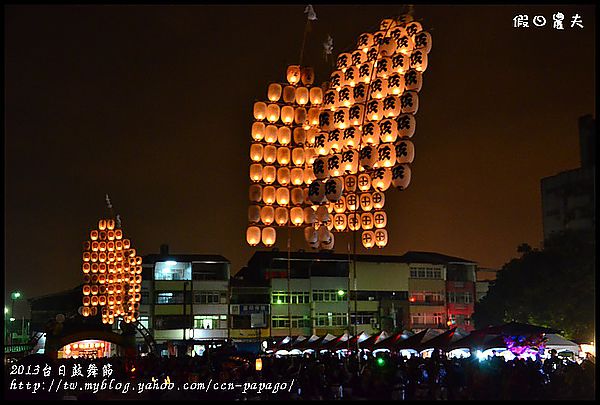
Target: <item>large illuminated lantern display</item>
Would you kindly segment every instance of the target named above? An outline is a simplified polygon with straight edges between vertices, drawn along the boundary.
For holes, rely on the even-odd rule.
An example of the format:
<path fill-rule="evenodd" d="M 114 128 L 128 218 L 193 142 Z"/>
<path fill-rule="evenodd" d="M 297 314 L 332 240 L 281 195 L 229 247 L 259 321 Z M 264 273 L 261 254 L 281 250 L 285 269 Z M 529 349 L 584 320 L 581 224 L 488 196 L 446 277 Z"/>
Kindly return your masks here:
<path fill-rule="evenodd" d="M 423 73 L 428 66 L 428 54 L 431 48 L 431 35 L 408 14 L 401 17 L 381 21 L 379 31 L 360 34 L 355 51 L 338 54 L 335 71 L 321 87 L 313 87 L 313 68 L 292 65 L 287 68 L 287 84 L 273 83 L 268 86 L 267 101 L 255 102 L 252 133 L 249 200 L 247 241 L 252 247 L 262 242 L 266 246 L 272 246 L 276 241 L 277 228 L 290 226 L 303 227 L 306 241 L 312 248 L 333 249 L 335 232 L 360 231 L 364 248 L 385 247 L 388 241 L 385 193 L 390 187 L 403 190 L 409 186 L 415 149 L 411 139 L 414 135 Z"/>
<path fill-rule="evenodd" d="M 83 306 L 80 314 L 87 317 L 101 315 L 103 323 L 113 324 L 116 317 L 121 317 L 127 323 L 135 322 L 139 316 L 139 308 L 141 296 L 142 266 L 142 258 L 138 256 L 129 239 L 125 238 L 123 230 L 115 226 L 115 219 L 100 219 L 97 228 L 90 231 L 89 240 L 84 241 L 82 270 L 83 274 Z"/>

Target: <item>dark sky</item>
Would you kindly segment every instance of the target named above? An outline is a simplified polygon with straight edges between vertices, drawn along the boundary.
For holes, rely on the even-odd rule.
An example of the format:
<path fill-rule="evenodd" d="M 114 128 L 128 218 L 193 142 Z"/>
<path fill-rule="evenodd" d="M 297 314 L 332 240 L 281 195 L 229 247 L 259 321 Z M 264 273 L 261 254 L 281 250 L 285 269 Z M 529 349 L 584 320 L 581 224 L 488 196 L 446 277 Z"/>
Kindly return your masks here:
<path fill-rule="evenodd" d="M 304 6 L 137 6 L 9 6 L 5 8 L 5 252 L 6 296 L 16 288 L 29 297 L 70 288 L 80 282 L 81 243 L 100 216 L 106 214 L 104 195 L 108 192 L 123 221 L 124 231 L 141 254 L 157 252 L 161 243 L 169 243 L 173 253 L 221 254 L 231 260 L 233 273 L 246 264 L 254 249 L 246 245 L 249 151 L 253 101 L 265 98 L 269 82 L 284 81 L 286 65 L 298 62 L 305 20 Z M 579 166 L 577 117 L 595 111 L 595 10 L 593 6 L 416 6 L 415 15 L 432 34 L 433 44 L 419 102 L 412 183 L 406 192 L 386 192 L 390 244 L 377 254 L 401 254 L 408 250 L 429 250 L 472 259 L 487 267 L 499 267 L 515 255 L 517 245 L 524 242 L 538 247 L 542 238 L 540 178 Z M 322 44 L 328 32 L 334 39 L 334 55 L 352 49 L 359 34 L 377 27 L 381 19 L 402 12 L 402 6 L 315 6 L 318 19 L 308 39 L 304 64 L 314 65 L 318 84 L 331 72 L 322 57 Z M 513 29 L 512 20 L 516 14 L 542 15 L 550 22 L 543 28 Z M 552 14 L 560 10 L 566 17 L 564 32 L 551 28 Z M 293 230 L 292 249 L 307 248 L 299 230 Z M 350 237 L 336 237 L 336 252 L 346 252 Z M 576 12 L 582 16 L 584 28 L 570 28 L 570 19 Z M 286 250 L 285 230 L 275 246 Z"/>

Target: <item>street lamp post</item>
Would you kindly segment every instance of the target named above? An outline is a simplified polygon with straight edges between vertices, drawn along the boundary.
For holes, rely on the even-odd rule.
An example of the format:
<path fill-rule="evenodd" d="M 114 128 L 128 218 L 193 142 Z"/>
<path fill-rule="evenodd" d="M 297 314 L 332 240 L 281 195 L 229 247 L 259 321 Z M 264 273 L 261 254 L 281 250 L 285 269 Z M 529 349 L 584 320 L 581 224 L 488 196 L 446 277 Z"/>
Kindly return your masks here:
<path fill-rule="evenodd" d="M 17 291 L 15 291 L 11 293 L 11 322 L 15 321 L 14 320 L 14 307 L 15 301 L 21 297 L 21 293 Z M 13 335 L 14 333 L 11 329 L 10 336 L 10 342 L 12 345 L 13 341 Z"/>

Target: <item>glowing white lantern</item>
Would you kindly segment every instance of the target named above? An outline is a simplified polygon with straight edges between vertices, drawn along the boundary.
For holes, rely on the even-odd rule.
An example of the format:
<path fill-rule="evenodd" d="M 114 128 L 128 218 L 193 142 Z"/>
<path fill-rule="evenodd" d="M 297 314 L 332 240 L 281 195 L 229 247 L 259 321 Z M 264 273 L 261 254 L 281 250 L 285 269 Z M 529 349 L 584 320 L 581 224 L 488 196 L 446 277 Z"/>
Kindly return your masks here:
<path fill-rule="evenodd" d="M 402 164 L 397 166 L 392 169 L 392 182 L 393 186 L 400 190 L 405 190 L 410 183 L 411 177 L 411 170 L 409 165 L 405 164 Z"/>
<path fill-rule="evenodd" d="M 364 144 L 375 145 L 379 144 L 380 140 L 380 132 L 379 125 L 374 122 L 369 122 L 363 126 L 362 133 L 362 141 Z"/>
<path fill-rule="evenodd" d="M 359 205 L 362 211 L 363 211 L 367 212 L 372 210 L 373 208 L 373 204 L 372 197 L 371 193 L 366 192 L 368 193 L 363 193 L 359 195 Z"/>
<path fill-rule="evenodd" d="M 316 175 L 315 177 L 313 169 L 312 167 L 308 167 L 304 169 L 304 183 L 308 185 L 309 185 L 314 181 L 316 180 Z"/>
<path fill-rule="evenodd" d="M 356 211 L 358 207 L 358 198 L 356 194 L 352 193 L 346 196 L 346 206 L 348 211 Z"/>
<path fill-rule="evenodd" d="M 357 176 L 353 175 L 347 175 L 349 176 L 345 176 L 344 180 L 345 184 L 345 188 L 348 192 L 353 193 L 356 191 L 357 187 Z M 369 178 L 369 182 L 370 184 L 370 180 Z"/>
<path fill-rule="evenodd" d="M 351 53 L 340 53 L 338 57 L 336 63 L 336 69 L 343 71 L 345 71 L 352 63 Z"/>
<path fill-rule="evenodd" d="M 387 84 L 387 80 L 382 78 L 376 78 L 371 84 L 371 90 L 370 97 L 373 99 L 382 99 L 386 96 L 388 91 Z"/>
<path fill-rule="evenodd" d="M 367 61 L 359 66 L 358 67 L 358 82 L 367 84 L 370 83 L 372 70 L 373 68 L 371 63 Z M 355 96 L 355 101 L 356 99 L 356 94 Z M 354 87 L 358 87 L 358 85 Z"/>
<path fill-rule="evenodd" d="M 260 215 L 261 220 L 266 226 L 271 225 L 274 221 L 275 215 L 275 211 L 274 207 L 270 206 L 265 206 L 261 208 Z"/>
<path fill-rule="evenodd" d="M 412 91 L 419 92 L 421 89 L 423 81 L 422 77 L 422 73 L 414 69 L 410 69 L 404 76 L 405 80 L 405 87 L 407 91 Z"/>
<path fill-rule="evenodd" d="M 359 78 L 358 67 L 354 66 L 350 66 L 344 73 L 343 80 L 345 86 L 350 86 L 348 87 L 353 88 L 358 82 Z M 343 99 L 339 101 L 343 102 Z"/>
<path fill-rule="evenodd" d="M 299 166 L 303 165 L 305 160 L 305 153 L 303 148 L 294 148 L 292 151 L 292 161 L 294 165 Z"/>
<path fill-rule="evenodd" d="M 408 91 L 403 93 L 400 97 L 400 102 L 403 115 L 405 113 L 412 114 L 416 114 L 418 107 L 418 96 L 416 92 Z"/>
<path fill-rule="evenodd" d="M 381 46 L 380 47 L 380 52 L 382 56 L 391 56 L 395 53 L 397 45 L 396 41 L 391 37 L 385 37 L 382 42 Z"/>
<path fill-rule="evenodd" d="M 250 167 L 250 179 L 254 182 L 258 182 L 262 180 L 263 169 L 261 164 L 252 164 Z"/>
<path fill-rule="evenodd" d="M 276 200 L 278 205 L 284 206 L 288 204 L 290 200 L 290 196 L 289 189 L 284 187 L 281 187 L 276 189 Z"/>
<path fill-rule="evenodd" d="M 308 110 L 307 119 L 309 127 L 310 126 L 317 126 L 319 123 L 319 115 L 320 111 L 319 108 L 313 107 Z M 310 130 L 310 129 L 311 128 L 307 129 Z"/>
<path fill-rule="evenodd" d="M 277 122 L 279 119 L 280 113 L 280 109 L 278 105 L 276 104 L 269 104 L 267 107 L 267 114 L 266 116 L 268 121 L 272 123 Z"/>
<path fill-rule="evenodd" d="M 276 199 L 276 188 L 272 186 L 265 186 L 263 190 L 263 201 L 265 204 L 270 205 L 274 203 Z"/>
<path fill-rule="evenodd" d="M 357 50 L 351 53 L 352 65 L 356 67 L 361 64 L 365 62 L 366 62 L 366 54 L 361 50 Z"/>
<path fill-rule="evenodd" d="M 262 177 L 263 181 L 267 184 L 271 184 L 275 182 L 277 172 L 275 167 L 273 166 L 267 166 L 263 167 Z"/>
<path fill-rule="evenodd" d="M 366 105 L 365 111 L 367 119 L 371 121 L 377 121 L 383 119 L 383 105 L 381 100 L 370 100 Z"/>
<path fill-rule="evenodd" d="M 299 186 L 303 184 L 304 172 L 303 168 L 295 167 L 297 168 L 292 168 L 290 172 L 290 178 L 291 184 L 296 185 L 294 186 Z"/>
<path fill-rule="evenodd" d="M 381 121 L 380 120 L 379 125 L 379 130 L 380 142 L 385 143 L 393 142 L 397 139 L 398 133 L 397 122 L 392 119 L 385 119 Z"/>
<path fill-rule="evenodd" d="M 330 131 L 334 129 L 333 118 L 333 112 L 331 111 L 326 110 L 321 112 L 319 115 L 319 127 L 320 127 L 322 131 Z"/>
<path fill-rule="evenodd" d="M 360 229 L 361 228 L 360 219 L 360 214 L 356 212 L 354 212 L 347 214 L 347 216 L 348 227 L 351 231 L 355 231 Z"/>
<path fill-rule="evenodd" d="M 395 143 L 396 161 L 399 164 L 412 163 L 414 159 L 415 150 L 414 145 L 411 141 L 405 140 L 400 140 Z"/>
<path fill-rule="evenodd" d="M 377 152 L 377 147 L 370 145 L 366 145 L 359 151 L 360 163 L 361 167 L 366 168 L 364 169 L 369 169 L 373 168 L 376 162 L 378 157 Z"/>
<path fill-rule="evenodd" d="M 286 147 L 279 147 L 277 150 L 277 160 L 279 164 L 283 165 L 287 165 L 290 161 L 290 149 Z"/>
<path fill-rule="evenodd" d="M 255 119 L 260 121 L 264 120 L 267 115 L 267 105 L 263 102 L 257 102 L 255 103 L 254 104 L 253 113 Z"/>
<path fill-rule="evenodd" d="M 404 91 L 405 85 L 405 81 L 404 76 L 398 73 L 392 73 L 388 78 L 387 82 L 388 90 L 388 94 L 393 95 L 400 95 Z"/>
<path fill-rule="evenodd" d="M 314 82 L 314 69 L 311 67 L 302 67 L 301 70 L 301 79 L 302 83 L 306 86 L 311 86 Z"/>
<path fill-rule="evenodd" d="M 334 227 L 337 231 L 341 231 L 340 232 L 345 230 L 347 226 L 347 217 L 343 213 L 339 213 L 335 215 L 334 216 L 333 221 Z"/>
<path fill-rule="evenodd" d="M 391 58 L 391 63 L 392 71 L 401 74 L 405 74 L 408 70 L 410 66 L 408 55 L 407 55 L 403 53 L 398 53 L 392 57 Z"/>
<path fill-rule="evenodd" d="M 304 232 L 305 239 L 307 243 L 312 244 L 318 242 L 318 233 L 316 229 L 311 226 L 307 227 L 305 227 Z"/>
<path fill-rule="evenodd" d="M 323 92 L 321 88 L 319 87 L 312 87 L 309 92 L 310 99 L 310 103 L 313 105 L 319 105 L 322 103 L 323 99 Z"/>
<path fill-rule="evenodd" d="M 357 43 L 357 48 L 365 52 L 374 44 L 373 35 L 374 34 L 368 33 L 364 33 L 359 36 Z"/>
<path fill-rule="evenodd" d="M 283 207 L 279 207 L 275 209 L 275 222 L 280 226 L 286 225 L 289 219 L 289 213 L 287 208 Z"/>
<path fill-rule="evenodd" d="M 337 201 L 333 202 L 333 206 L 335 213 L 344 213 L 346 210 L 346 201 L 345 197 L 341 196 Z"/>
<path fill-rule="evenodd" d="M 369 212 L 365 212 L 360 215 L 361 228 L 364 230 L 368 230 L 373 229 L 373 214 Z"/>
<path fill-rule="evenodd" d="M 314 161 L 312 169 L 316 179 L 322 180 L 328 178 L 329 174 L 327 167 L 327 162 L 328 158 L 326 157 L 320 156 L 322 157 L 319 157 Z"/>
<path fill-rule="evenodd" d="M 401 110 L 401 105 L 399 97 L 391 95 L 384 99 L 382 103 L 383 107 L 383 113 L 384 117 L 388 118 L 392 118 L 396 117 L 400 114 Z"/>
<path fill-rule="evenodd" d="M 252 202 L 260 202 L 262 199 L 262 188 L 260 185 L 256 184 L 252 184 L 249 188 L 249 200 Z"/>
<path fill-rule="evenodd" d="M 363 231 L 361 237 L 362 242 L 364 247 L 368 249 L 372 248 L 375 244 L 375 235 L 373 231 Z"/>
<path fill-rule="evenodd" d="M 387 224 L 387 216 L 385 212 L 383 211 L 375 211 L 373 214 L 373 220 L 375 227 L 379 229 L 384 228 Z"/>
<path fill-rule="evenodd" d="M 300 127 L 296 127 L 293 131 L 293 141 L 294 141 L 296 145 L 303 145 L 306 141 L 307 132 L 304 128 Z"/>
<path fill-rule="evenodd" d="M 325 194 L 328 201 L 334 202 L 338 201 L 341 197 L 344 190 L 344 181 L 339 178 L 334 178 L 336 179 L 331 179 L 326 182 L 325 187 Z"/>
<path fill-rule="evenodd" d="M 325 185 L 323 181 L 316 180 L 310 184 L 308 188 L 308 197 L 310 201 L 314 204 L 321 204 L 325 199 Z"/>
<path fill-rule="evenodd" d="M 391 183 L 392 179 L 392 174 L 391 169 L 386 167 L 387 168 L 379 168 L 374 171 L 372 175 L 372 186 L 375 190 L 384 191 L 388 189 Z"/>
<path fill-rule="evenodd" d="M 341 164 L 341 168 L 345 174 L 354 174 L 358 172 L 359 157 L 359 153 L 355 150 L 348 150 L 343 152 L 342 153 Z"/>
<path fill-rule="evenodd" d="M 343 131 L 342 142 L 343 147 L 350 149 L 354 149 L 358 147 L 360 143 L 362 132 L 355 127 L 354 126 L 350 126 Z"/>
<path fill-rule="evenodd" d="M 301 76 L 301 71 L 300 66 L 296 65 L 289 65 L 287 69 L 286 76 L 288 83 L 293 84 L 291 85 L 296 84 L 300 82 Z"/>
<path fill-rule="evenodd" d="M 373 193 L 372 192 L 373 208 L 377 209 L 381 209 L 384 207 L 385 201 L 385 194 L 382 192 L 377 191 Z"/>
<path fill-rule="evenodd" d="M 331 74 L 329 84 L 330 82 L 330 88 L 336 90 L 337 92 L 341 88 L 342 82 L 342 77 L 343 73 L 342 72 L 338 70 L 339 71 L 335 71 Z"/>
<path fill-rule="evenodd" d="M 355 104 L 356 103 L 364 103 L 366 99 L 367 93 L 367 85 L 360 83 L 355 86 L 353 90 L 353 95 Z"/>
<path fill-rule="evenodd" d="M 280 145 L 288 145 L 291 141 L 292 133 L 290 128 L 288 127 L 281 127 L 277 129 L 277 139 Z"/>
<path fill-rule="evenodd" d="M 265 124 L 261 122 L 254 122 L 252 126 L 252 136 L 254 140 L 259 141 L 263 139 L 265 134 Z M 266 106 L 265 109 L 266 111 Z"/>
<path fill-rule="evenodd" d="M 387 78 L 393 71 L 391 58 L 387 57 L 383 58 L 377 62 L 376 71 L 376 75 L 377 77 L 387 79 Z"/>
<path fill-rule="evenodd" d="M 329 250 L 333 249 L 334 245 L 334 241 L 335 239 L 333 234 L 328 230 L 327 238 L 323 241 L 319 241 L 321 242 L 321 248 L 325 250 Z"/>
<path fill-rule="evenodd" d="M 416 124 L 416 120 L 413 114 L 403 114 L 396 118 L 398 131 L 398 136 L 402 138 L 409 138 L 413 136 L 415 132 Z"/>
<path fill-rule="evenodd" d="M 308 103 L 309 101 L 309 92 L 308 88 L 304 87 L 300 87 L 296 89 L 295 95 L 295 99 L 296 103 L 300 105 L 304 105 Z"/>
<path fill-rule="evenodd" d="M 329 174 L 330 177 L 335 177 L 339 176 L 343 174 L 343 170 L 341 164 L 341 154 L 333 154 L 335 155 L 330 155 L 327 159 L 327 170 Z"/>
<path fill-rule="evenodd" d="M 380 144 L 377 151 L 378 153 L 378 159 L 376 167 L 380 168 L 385 167 L 393 167 L 396 161 L 395 145 L 388 143 Z"/>
<path fill-rule="evenodd" d="M 374 66 L 377 59 L 379 55 L 377 46 L 374 46 L 369 49 L 366 53 L 367 59 L 367 63 L 371 64 L 371 66 Z"/>
<path fill-rule="evenodd" d="M 364 115 L 364 106 L 361 104 L 355 104 L 348 109 L 348 118 L 349 124 L 357 127 L 361 125 L 364 121 L 365 116 Z M 352 147 L 357 147 L 358 145 L 357 143 Z"/>
<path fill-rule="evenodd" d="M 388 234 L 386 230 L 384 229 L 378 229 L 374 232 L 375 242 L 377 246 L 377 247 L 381 248 L 386 246 L 388 241 Z"/>
<path fill-rule="evenodd" d="M 294 108 L 290 106 L 283 106 L 281 109 L 281 119 L 284 124 L 289 125 L 293 123 L 294 119 Z"/>
<path fill-rule="evenodd" d="M 406 31 L 404 27 L 400 25 L 396 25 L 395 27 L 391 29 L 388 33 L 390 38 L 397 42 L 402 36 L 406 36 Z"/>
<path fill-rule="evenodd" d="M 353 95 L 354 91 L 352 87 L 346 86 L 342 87 L 338 94 L 338 102 L 341 108 L 342 107 L 349 107 L 354 104 L 354 99 Z M 334 113 L 334 117 L 335 119 L 335 115 Z"/>
<path fill-rule="evenodd" d="M 274 228 L 270 227 L 266 227 L 262 229 L 262 241 L 265 246 L 269 247 L 271 246 L 275 243 L 276 239 L 276 232 Z"/>
<path fill-rule="evenodd" d="M 323 222 L 327 221 L 329 212 L 328 211 L 328 206 L 322 205 L 316 209 L 316 220 L 319 222 Z"/>
<path fill-rule="evenodd" d="M 305 162 L 308 164 L 312 165 L 317 157 L 319 156 L 319 153 L 313 148 L 305 148 L 304 150 Z"/>
<path fill-rule="evenodd" d="M 263 159 L 264 158 L 265 163 L 271 164 L 275 162 L 277 158 L 277 147 L 276 147 L 272 145 L 268 145 L 264 147 Z"/>
<path fill-rule="evenodd" d="M 428 57 L 427 53 L 422 50 L 414 50 L 409 59 L 410 59 L 410 67 L 420 72 L 424 72 L 427 68 L 428 62 Z"/>
<path fill-rule="evenodd" d="M 277 134 L 278 128 L 274 125 L 268 125 L 266 128 L 264 138 L 267 143 L 275 143 L 277 140 Z"/>
<path fill-rule="evenodd" d="M 336 90 L 332 89 L 325 92 L 323 100 L 323 108 L 334 110 L 339 104 L 339 100 L 338 93 Z"/>
<path fill-rule="evenodd" d="M 405 54 L 407 55 L 411 53 L 414 47 L 414 42 L 412 38 L 408 36 L 401 36 L 397 41 L 397 47 L 396 52 L 399 53 Z"/>
<path fill-rule="evenodd" d="M 295 207 L 290 209 L 290 215 L 291 223 L 295 226 L 300 226 L 304 223 L 303 216 L 303 209 L 300 207 Z"/>
<path fill-rule="evenodd" d="M 372 180 L 370 175 L 366 173 L 362 173 L 358 175 L 357 182 L 358 189 L 361 191 L 368 191 L 371 187 Z"/>
<path fill-rule="evenodd" d="M 279 184 L 284 186 L 290 184 L 290 171 L 287 167 L 284 167 L 277 169 L 277 180 Z"/>
<path fill-rule="evenodd" d="M 250 205 L 248 208 L 248 221 L 251 223 L 256 223 L 260 221 L 260 206 L 256 205 Z"/>
<path fill-rule="evenodd" d="M 380 28 L 378 28 L 382 31 L 388 32 L 388 35 L 391 29 L 397 25 L 397 23 L 394 19 L 390 18 L 386 19 L 383 19 L 380 23 Z"/>
<path fill-rule="evenodd" d="M 343 145 L 342 138 L 342 132 L 340 129 L 336 129 L 328 133 L 326 147 L 330 152 L 330 153 L 334 153 L 338 152 L 342 149 Z"/>
<path fill-rule="evenodd" d="M 260 242 L 261 236 L 261 229 L 255 226 L 252 226 L 247 228 L 247 243 L 251 246 L 255 246 Z"/>
<path fill-rule="evenodd" d="M 418 33 L 422 31 L 422 26 L 419 22 L 415 21 L 411 22 L 406 25 L 406 32 L 408 36 L 413 37 Z"/>
<path fill-rule="evenodd" d="M 296 187 L 298 188 L 293 188 L 291 192 L 291 200 L 293 205 L 301 205 L 304 201 L 304 194 L 302 188 Z"/>
<path fill-rule="evenodd" d="M 307 121 L 307 111 L 304 107 L 301 107 L 294 109 L 294 122 L 298 125 L 304 125 Z"/>
<path fill-rule="evenodd" d="M 306 207 L 303 209 L 304 223 L 308 224 L 312 224 L 315 223 L 316 219 L 316 212 L 313 208 L 309 206 L 310 207 Z"/>
<path fill-rule="evenodd" d="M 268 90 L 268 97 L 269 101 L 273 102 L 277 102 L 281 98 L 282 90 L 282 86 L 277 83 L 273 83 L 269 85 Z"/>
<path fill-rule="evenodd" d="M 263 146 L 260 144 L 252 144 L 250 150 L 250 156 L 252 161 L 258 162 L 262 160 L 263 156 Z"/>
<path fill-rule="evenodd" d="M 414 38 L 414 44 L 415 49 L 423 50 L 425 53 L 429 53 L 431 49 L 432 45 L 432 41 L 431 34 L 425 31 L 420 31 L 422 32 L 417 33 Z"/>

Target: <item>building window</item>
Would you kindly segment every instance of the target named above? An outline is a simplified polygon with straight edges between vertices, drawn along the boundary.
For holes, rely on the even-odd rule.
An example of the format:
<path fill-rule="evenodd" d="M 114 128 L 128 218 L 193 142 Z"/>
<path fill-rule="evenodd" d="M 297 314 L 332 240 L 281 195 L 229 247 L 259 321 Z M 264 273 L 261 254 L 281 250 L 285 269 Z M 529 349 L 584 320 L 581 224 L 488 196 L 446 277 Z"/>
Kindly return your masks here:
<path fill-rule="evenodd" d="M 434 292 L 423 291 L 419 292 L 410 292 L 410 302 L 420 304 L 418 303 L 425 304 L 443 304 L 444 300 L 444 294 L 441 292 Z"/>
<path fill-rule="evenodd" d="M 291 316 L 291 328 L 310 328 L 310 316 Z M 286 316 L 272 316 L 271 324 L 273 328 L 290 328 L 290 318 Z"/>
<path fill-rule="evenodd" d="M 315 320 L 315 326 L 348 326 L 348 318 L 346 313 L 334 313 L 328 312 L 330 313 L 317 313 Z"/>
<path fill-rule="evenodd" d="M 295 304 L 305 304 L 310 302 L 310 294 L 307 292 L 292 292 L 289 294 L 285 291 L 273 291 L 271 295 L 271 304 L 289 304 L 287 303 Z"/>
<path fill-rule="evenodd" d="M 222 299 L 226 299 L 226 293 L 218 291 L 203 291 L 199 292 L 194 292 L 194 303 L 199 304 L 220 304 Z"/>
<path fill-rule="evenodd" d="M 182 291 L 175 291 L 173 292 L 157 292 L 156 297 L 155 304 L 184 304 L 184 295 Z"/>
<path fill-rule="evenodd" d="M 430 267 L 423 268 L 410 268 L 410 277 L 413 278 L 440 279 L 442 279 L 442 270 L 438 268 Z"/>
<path fill-rule="evenodd" d="M 367 312 L 358 312 L 357 314 L 351 313 L 350 318 L 351 316 L 351 324 L 357 324 L 362 325 L 371 324 L 376 322 L 376 315 L 375 313 Z"/>
<path fill-rule="evenodd" d="M 154 316 L 154 325 L 155 329 L 163 330 L 176 329 L 190 328 L 192 324 L 191 316 L 185 315 L 160 315 Z"/>
<path fill-rule="evenodd" d="M 468 304 L 472 303 L 472 296 L 470 292 L 448 292 L 448 303 Z"/>
<path fill-rule="evenodd" d="M 347 300 L 347 291 L 342 289 L 338 290 L 313 290 L 313 302 L 338 302 Z"/>
<path fill-rule="evenodd" d="M 225 320 L 226 322 L 227 316 L 225 315 L 194 315 L 194 328 L 201 329 L 219 329 L 219 320 Z"/>
<path fill-rule="evenodd" d="M 411 323 L 414 325 L 429 325 L 436 326 L 442 324 L 444 317 L 444 313 L 415 313 L 411 315 Z"/>
<path fill-rule="evenodd" d="M 139 323 L 147 329 L 149 329 L 149 316 L 140 316 L 138 319 Z"/>
<path fill-rule="evenodd" d="M 191 263 L 184 263 L 172 261 L 167 261 L 165 262 L 157 262 L 155 265 L 155 280 L 191 280 L 192 273 L 191 269 L 192 269 Z"/>

